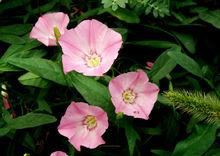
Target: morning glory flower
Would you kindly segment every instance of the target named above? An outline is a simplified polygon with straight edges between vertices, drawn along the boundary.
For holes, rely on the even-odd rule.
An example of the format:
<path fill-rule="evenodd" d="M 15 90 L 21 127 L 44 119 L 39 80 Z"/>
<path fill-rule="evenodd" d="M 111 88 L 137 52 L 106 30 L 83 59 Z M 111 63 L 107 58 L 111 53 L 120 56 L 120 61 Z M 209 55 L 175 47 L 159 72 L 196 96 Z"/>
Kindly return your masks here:
<path fill-rule="evenodd" d="M 130 72 L 122 74 L 112 79 L 109 84 L 109 89 L 112 99 L 111 97 L 112 102 L 115 107 L 115 112 L 117 113 L 121 113 L 121 112 L 127 115 L 132 116 L 136 118 L 148 119 L 155 102 L 156 102 L 159 90 L 159 89 L 155 84 L 148 82 L 149 80 L 145 72 L 140 70 L 136 72 Z"/>
<path fill-rule="evenodd" d="M 68 107 L 66 111 L 66 112 L 62 118 L 58 127 L 58 130 L 60 134 L 68 138 L 70 143 L 79 151 L 80 151 L 80 146 L 82 146 L 93 149 L 100 145 L 105 143 L 101 136 L 102 136 L 108 127 L 108 118 L 106 112 L 101 109 L 100 107 L 88 105 L 87 103 L 81 102 L 72 102 Z"/>
<path fill-rule="evenodd" d="M 39 18 L 37 22 L 33 28 L 30 34 L 30 38 L 32 38 L 36 39 L 44 44 L 44 45 L 49 46 L 54 46 L 58 45 L 58 41 L 61 35 L 64 34 L 65 31 L 67 31 L 67 28 L 66 28 L 69 22 L 69 18 L 68 15 L 61 12 L 56 12 L 54 13 L 49 13 L 45 14 L 40 17 Z"/>
<path fill-rule="evenodd" d="M 117 58 L 119 49 L 121 48 L 122 42 L 122 36 L 117 32 L 109 28 L 104 24 L 94 19 L 90 20 L 85 20 L 80 23 L 76 28 L 69 30 L 62 35 L 59 41 L 60 46 L 61 45 L 63 53 L 62 58 L 63 67 L 65 73 L 72 71 L 76 71 L 83 74 L 87 76 L 101 76 L 108 71 L 111 67 L 115 59 Z"/>

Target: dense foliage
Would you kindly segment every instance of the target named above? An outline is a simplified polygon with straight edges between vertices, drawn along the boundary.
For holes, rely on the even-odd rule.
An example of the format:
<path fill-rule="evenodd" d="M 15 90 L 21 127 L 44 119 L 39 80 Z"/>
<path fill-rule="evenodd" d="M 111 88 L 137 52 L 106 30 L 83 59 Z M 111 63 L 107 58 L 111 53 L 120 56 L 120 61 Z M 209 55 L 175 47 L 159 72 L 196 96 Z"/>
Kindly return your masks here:
<path fill-rule="evenodd" d="M 0 153 L 7 156 L 22 155 L 32 155 L 49 155 L 55 151 L 63 151 L 70 155 L 147 155 L 170 156 L 220 156 L 220 135 L 219 131 L 220 121 L 220 47 L 219 43 L 220 29 L 220 2 L 213 0 L 77 0 L 53 0 L 49 1 L 43 0 L 1 0 L 0 5 L 0 73 L 1 95 L 0 106 Z M 86 76 L 74 71 L 64 74 L 61 61 L 62 49 L 58 46 L 48 47 L 29 37 L 31 31 L 40 16 L 52 12 L 62 12 L 69 15 L 70 21 L 67 29 L 74 28 L 85 19 L 95 19 L 100 21 L 122 35 L 123 42 L 117 58 L 109 71 L 102 76 Z M 60 121 L 71 101 L 84 102 L 101 107 L 108 115 L 109 126 L 103 136 L 106 143 L 94 149 L 89 149 L 82 146 L 79 152 L 69 143 L 67 138 L 59 134 L 57 129 Z M 159 87 L 160 91 L 156 102 L 148 120 L 139 119 L 120 113 L 115 113 L 115 109 L 111 99 L 108 86 L 110 81 L 117 76 L 127 72 L 141 70 L 146 72 L 150 81 Z"/>

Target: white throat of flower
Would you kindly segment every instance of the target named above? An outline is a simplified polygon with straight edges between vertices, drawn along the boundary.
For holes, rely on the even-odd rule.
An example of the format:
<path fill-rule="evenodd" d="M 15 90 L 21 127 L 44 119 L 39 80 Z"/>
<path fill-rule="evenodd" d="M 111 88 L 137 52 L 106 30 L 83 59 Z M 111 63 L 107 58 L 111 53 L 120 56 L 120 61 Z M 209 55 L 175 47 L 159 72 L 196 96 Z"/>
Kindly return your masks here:
<path fill-rule="evenodd" d="M 88 130 L 93 130 L 97 125 L 97 120 L 95 116 L 91 115 L 87 115 L 84 119 L 83 121 L 83 125 L 85 125 Z"/>
<path fill-rule="evenodd" d="M 127 104 L 133 104 L 135 101 L 136 97 L 136 93 L 131 89 L 125 89 L 127 90 L 123 91 L 122 95 L 123 101 Z"/>

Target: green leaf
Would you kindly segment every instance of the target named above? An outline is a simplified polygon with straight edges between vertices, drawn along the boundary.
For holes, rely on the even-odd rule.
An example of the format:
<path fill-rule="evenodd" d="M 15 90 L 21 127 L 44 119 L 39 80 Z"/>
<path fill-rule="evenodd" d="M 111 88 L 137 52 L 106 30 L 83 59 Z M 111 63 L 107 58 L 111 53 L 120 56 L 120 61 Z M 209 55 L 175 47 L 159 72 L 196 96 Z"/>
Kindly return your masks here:
<path fill-rule="evenodd" d="M 0 34 L 5 34 L 18 35 L 16 36 L 22 35 L 27 33 L 31 30 L 32 26 L 31 24 L 13 24 L 15 25 L 1 26 L 0 29 Z"/>
<path fill-rule="evenodd" d="M 114 16 L 120 20 L 124 21 L 128 23 L 139 23 L 140 21 L 140 20 L 136 13 L 127 9 L 119 8 L 115 11 L 111 10 L 112 9 L 107 9 L 107 13 L 108 12 L 113 16 Z"/>
<path fill-rule="evenodd" d="M 33 72 L 29 72 L 23 75 L 18 78 L 19 82 L 24 85 L 33 86 L 41 88 L 47 88 L 48 86 L 48 81 L 35 74 L 31 73 Z"/>
<path fill-rule="evenodd" d="M 180 41 L 185 47 L 187 50 L 193 54 L 196 52 L 195 46 L 196 48 L 196 43 L 194 39 L 191 35 L 177 32 L 173 32 L 174 34 Z"/>
<path fill-rule="evenodd" d="M 156 82 L 168 75 L 175 67 L 176 65 L 176 62 L 170 58 L 167 54 L 168 54 L 168 52 L 176 51 L 180 51 L 180 48 L 178 47 L 174 47 L 176 48 L 171 48 L 162 53 L 157 59 L 154 64 L 152 68 L 149 73 L 149 76 L 153 78 L 151 79 L 155 82 Z"/>
<path fill-rule="evenodd" d="M 31 10 L 32 15 L 33 14 L 36 14 L 48 12 L 56 5 L 57 1 L 58 0 L 54 0 L 50 2 L 43 5 L 39 6 L 35 9 Z"/>
<path fill-rule="evenodd" d="M 25 133 L 25 134 L 22 141 L 22 145 L 32 150 L 35 150 L 36 146 L 35 147 L 35 142 L 33 138 L 30 134 L 31 133 L 26 132 L 28 133 Z"/>
<path fill-rule="evenodd" d="M 157 155 L 160 156 L 171 156 L 171 152 L 165 150 L 153 149 L 151 151 L 152 153 Z"/>
<path fill-rule="evenodd" d="M 12 129 L 19 129 L 30 128 L 39 126 L 55 122 L 56 120 L 56 118 L 54 116 L 46 114 L 40 113 L 36 113 L 32 112 L 30 113 L 29 113 L 25 115 L 18 117 L 14 119 L 12 119 L 8 122 L 7 123 L 7 127 L 11 128 Z"/>
<path fill-rule="evenodd" d="M 207 10 L 208 11 L 200 11 L 199 14 L 200 19 L 202 19 L 202 20 L 211 24 L 215 27 L 219 29 L 220 29 L 220 10 L 215 10 L 211 11 Z"/>
<path fill-rule="evenodd" d="M 10 64 L 5 63 L 7 62 L 0 61 L 0 73 L 8 72 L 15 71 L 19 71 L 20 69 Z"/>
<path fill-rule="evenodd" d="M 185 54 L 180 52 L 181 51 L 169 51 L 167 54 L 178 64 L 189 72 L 197 76 L 202 78 L 203 76 L 202 71 L 199 65 L 191 58 Z"/>
<path fill-rule="evenodd" d="M 49 105 L 46 101 L 45 98 L 49 91 L 50 87 L 45 88 L 47 89 L 41 89 L 37 98 L 38 108 L 39 111 L 47 111 L 48 113 L 52 113 L 51 107 Z"/>
<path fill-rule="evenodd" d="M 24 45 L 11 45 L 3 55 L 1 58 L 1 60 L 5 60 L 4 61 L 8 58 L 14 55 L 16 55 L 16 57 L 20 57 L 18 55 L 18 53 L 22 53 L 23 52 L 28 51 L 39 46 L 40 44 L 39 42 L 35 40 L 31 40 L 31 41 L 27 43 Z"/>
<path fill-rule="evenodd" d="M 95 16 L 95 15 L 99 14 L 99 10 L 100 12 L 105 9 L 101 8 L 96 8 L 94 9 L 90 9 L 81 15 L 73 19 L 73 21 L 77 21 L 79 23 L 83 20 L 88 18 L 91 17 Z"/>
<path fill-rule="evenodd" d="M 207 151 L 203 156 L 219 156 L 220 154 L 220 149 L 217 145 L 217 147 L 212 148 Z"/>
<path fill-rule="evenodd" d="M 104 8 L 110 8 L 108 7 L 112 6 L 113 1 L 111 0 L 102 0 L 102 2 L 101 2 L 104 6 Z"/>
<path fill-rule="evenodd" d="M 109 118 L 113 118 L 114 115 L 113 106 L 111 102 L 111 98 L 107 87 L 93 79 L 93 78 L 85 76 L 76 72 L 72 72 L 68 74 L 67 77 L 68 84 L 70 84 L 70 86 L 74 86 L 77 90 L 89 104 L 98 106 L 104 109 L 108 114 Z"/>
<path fill-rule="evenodd" d="M 11 130 L 7 127 L 1 127 L 0 130 L 0 137 L 4 136 Z"/>
<path fill-rule="evenodd" d="M 119 6 L 122 8 L 125 8 L 126 7 L 126 3 L 128 3 L 128 0 L 116 0 L 116 2 L 118 5 Z"/>
<path fill-rule="evenodd" d="M 137 140 L 140 140 L 140 136 L 139 135 L 133 127 L 131 123 L 128 121 L 124 119 L 122 119 L 121 122 L 121 126 L 125 129 L 125 133 L 127 140 L 128 145 L 130 154 L 130 156 L 133 156 L 134 150 L 136 143 Z"/>
<path fill-rule="evenodd" d="M 25 40 L 20 37 L 13 35 L 5 34 L 1 33 L 0 37 L 0 41 L 7 43 L 14 44 L 24 44 L 25 42 Z"/>
<path fill-rule="evenodd" d="M 62 85 L 66 85 L 66 82 L 64 74 L 60 64 L 54 62 L 50 60 L 39 58 L 10 58 L 9 60 L 8 58 L 8 63 L 26 70 L 35 74 L 45 79 L 47 79 Z"/>
<path fill-rule="evenodd" d="M 2 1 L 2 5 L 0 2 L 0 14 L 6 10 L 14 8 L 21 6 L 25 6 L 26 4 L 30 3 L 31 0 L 8 0 L 3 3 Z"/>
<path fill-rule="evenodd" d="M 130 44 L 140 46 L 146 46 L 156 48 L 163 48 L 165 49 L 178 46 L 177 44 L 167 41 L 164 41 L 160 40 L 162 41 L 156 40 L 145 40 L 143 41 L 138 41 L 126 42 L 126 44 Z"/>
<path fill-rule="evenodd" d="M 156 127 L 154 128 L 143 128 L 141 129 L 142 133 L 149 135 L 161 135 L 162 133 L 162 131 L 160 127 Z"/>
<path fill-rule="evenodd" d="M 213 125 L 199 125 L 195 127 L 195 130 L 189 137 L 182 141 L 177 144 L 172 155 L 173 156 L 201 156 L 208 150 L 210 146 L 214 143 L 216 134 L 217 126 Z"/>

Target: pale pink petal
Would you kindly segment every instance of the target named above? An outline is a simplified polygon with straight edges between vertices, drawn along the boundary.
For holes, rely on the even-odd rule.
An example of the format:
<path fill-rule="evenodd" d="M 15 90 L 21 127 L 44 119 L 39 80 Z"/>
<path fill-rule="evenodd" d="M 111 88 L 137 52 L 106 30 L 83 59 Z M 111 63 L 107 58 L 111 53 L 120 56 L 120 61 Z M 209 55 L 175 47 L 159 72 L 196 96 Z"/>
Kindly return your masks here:
<path fill-rule="evenodd" d="M 44 45 L 49 46 L 49 43 L 48 34 L 46 34 L 41 31 L 36 27 L 34 27 L 31 32 L 30 34 L 30 38 L 38 39 L 38 41 L 42 42 Z"/>
<path fill-rule="evenodd" d="M 127 115 L 130 116 L 132 116 L 136 118 L 148 119 L 148 115 L 144 112 L 147 112 L 140 106 L 134 103 L 135 104 L 127 104 L 121 100 L 117 99 L 112 99 L 113 103 L 115 103 L 114 105 L 115 107 L 115 112 L 117 113 L 122 112 Z M 117 101 L 117 105 L 115 102 Z"/>
<path fill-rule="evenodd" d="M 118 77 L 113 79 L 109 82 L 109 86 L 108 86 L 110 93 L 113 98 L 120 98 L 118 99 L 122 100 L 122 94 L 125 89 L 126 89 L 128 88 L 124 88 L 126 87 L 122 85 L 122 82 L 117 79 Z M 117 101 L 116 103 L 118 103 Z"/>
<path fill-rule="evenodd" d="M 114 53 L 118 52 L 122 44 L 122 38 L 121 34 L 118 33 L 111 29 L 107 29 L 107 33 L 106 31 L 105 36 L 102 43 L 100 42 L 98 45 L 99 49 L 97 49 L 98 53 L 100 53 L 100 54 L 105 51 L 111 47 L 112 47 L 116 44 L 118 48 L 115 48 L 115 49 Z"/>
<path fill-rule="evenodd" d="M 158 92 L 159 94 L 159 89 L 156 85 L 152 83 L 148 83 L 146 86 L 145 91 L 141 93 L 138 94 L 139 96 L 136 101 L 136 102 L 140 107 L 144 108 L 145 114 L 147 114 L 148 117 L 149 115 L 152 110 L 154 106 L 154 104 L 157 100 Z"/>
<path fill-rule="evenodd" d="M 95 115 L 97 120 L 97 123 L 96 132 L 99 136 L 103 135 L 106 130 L 108 127 L 109 126 L 108 121 L 107 113 L 102 110 L 102 113 L 97 113 L 97 115 Z"/>
<path fill-rule="evenodd" d="M 80 146 L 84 146 L 88 148 L 95 148 L 100 145 L 105 143 L 105 141 L 93 131 L 90 131 L 84 128 L 81 128 L 76 131 L 74 136 L 73 137 L 69 139 L 70 143 L 79 151 L 81 150 L 80 147 Z"/>
<path fill-rule="evenodd" d="M 135 81 L 132 82 L 132 84 L 130 84 L 130 88 L 131 88 L 136 92 L 138 93 L 143 91 L 147 89 L 148 90 L 150 89 L 146 88 L 148 84 L 149 79 L 144 71 L 140 70 L 135 73 L 137 73 L 137 77 L 136 77 Z"/>
<path fill-rule="evenodd" d="M 105 50 L 101 55 L 102 59 L 102 63 L 101 61 L 102 65 L 101 67 L 102 69 L 102 73 L 106 73 L 111 67 L 114 62 L 114 61 L 117 57 L 118 56 L 118 52 L 122 44 L 122 42 L 120 42 L 118 43 L 113 45 L 106 49 Z M 109 59 L 110 58 L 112 59 Z"/>
<path fill-rule="evenodd" d="M 55 26 L 58 27 L 59 30 L 61 34 L 63 34 L 69 22 L 69 18 L 68 15 L 65 14 L 61 12 L 57 12 L 55 13 L 48 13 L 43 15 L 42 17 L 47 24 L 48 28 L 50 32 L 53 32 L 53 29 Z"/>
<path fill-rule="evenodd" d="M 89 44 L 92 51 L 96 51 L 99 55 L 100 54 L 103 52 L 102 44 L 104 40 L 107 30 L 108 32 L 108 27 L 102 23 L 94 19 L 93 19 L 89 21 L 90 23 L 90 27 L 89 40 Z"/>
<path fill-rule="evenodd" d="M 63 69 L 65 74 L 71 71 L 75 70 L 79 72 L 83 72 L 84 71 L 86 67 L 85 64 L 83 64 L 82 58 L 78 57 L 79 56 L 71 57 L 69 56 L 64 54 L 63 56 L 62 54 L 62 59 Z"/>
<path fill-rule="evenodd" d="M 74 30 L 74 34 L 77 38 L 81 48 L 84 48 L 83 52 L 84 51 L 85 53 L 89 53 L 91 51 L 90 46 L 90 20 L 85 20 L 83 21 L 78 25 L 77 26 Z"/>
<path fill-rule="evenodd" d="M 132 83 L 135 82 L 138 77 L 138 73 L 136 72 L 127 72 L 129 73 L 125 73 L 120 75 L 116 77 L 112 80 L 110 82 L 111 84 L 113 80 L 113 85 L 114 84 L 117 84 L 116 88 L 119 84 L 120 82 L 120 85 L 124 90 L 129 88 Z M 119 83 L 115 83 L 114 81 L 118 82 Z"/>
<path fill-rule="evenodd" d="M 52 155 L 49 156 L 68 156 L 65 152 L 61 151 L 56 151 L 50 154 Z"/>
<path fill-rule="evenodd" d="M 80 49 L 76 47 L 72 44 L 71 45 L 71 41 L 70 43 L 67 36 L 66 38 L 66 34 L 68 33 L 66 33 L 60 37 L 59 42 L 59 43 L 62 48 L 63 54 L 67 55 L 73 58 L 76 56 L 80 57 L 81 59 L 82 60 L 85 55 Z"/>
<path fill-rule="evenodd" d="M 78 34 L 76 30 L 77 29 L 72 29 L 68 30 L 61 36 L 59 40 L 59 44 L 61 45 L 63 52 L 64 53 L 70 55 L 72 54 L 70 53 L 75 53 L 77 53 L 82 52 L 84 55 L 89 53 L 90 51 L 90 49 L 88 43 L 82 39 L 81 40 L 81 35 L 83 34 Z M 72 50 L 72 52 L 70 52 L 71 50 L 71 49 L 68 51 L 66 51 L 66 49 L 71 48 L 73 47 L 75 48 L 73 49 Z M 65 48 L 68 43 L 71 47 Z"/>
<path fill-rule="evenodd" d="M 69 118 L 64 116 L 61 120 L 60 125 L 58 127 L 58 132 L 64 136 L 70 139 L 73 135 L 73 131 L 78 128 L 78 127 L 82 125 L 82 119 L 83 121 L 84 117 L 80 116 L 81 117 L 75 116 L 75 119 L 74 119 L 74 115 L 72 115 L 73 117 L 70 117 Z M 72 120 L 70 119 L 71 118 L 72 118 Z"/>
<path fill-rule="evenodd" d="M 111 98 L 113 104 L 115 108 L 115 112 L 117 113 L 121 112 L 125 112 L 124 111 L 127 107 L 125 103 L 124 102 L 121 97 L 119 98 L 113 98 L 115 97 Z"/>

